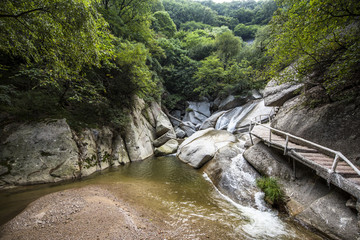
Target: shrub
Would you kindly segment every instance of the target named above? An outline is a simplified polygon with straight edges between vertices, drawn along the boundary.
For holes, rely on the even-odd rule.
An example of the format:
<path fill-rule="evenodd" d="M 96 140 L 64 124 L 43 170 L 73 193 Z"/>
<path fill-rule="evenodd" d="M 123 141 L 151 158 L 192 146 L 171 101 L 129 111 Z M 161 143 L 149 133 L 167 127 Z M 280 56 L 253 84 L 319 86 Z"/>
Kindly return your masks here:
<path fill-rule="evenodd" d="M 284 193 L 281 188 L 276 179 L 271 177 L 263 177 L 258 179 L 257 179 L 256 183 L 259 188 L 265 193 L 265 201 L 272 205 L 278 205 L 284 201 Z"/>

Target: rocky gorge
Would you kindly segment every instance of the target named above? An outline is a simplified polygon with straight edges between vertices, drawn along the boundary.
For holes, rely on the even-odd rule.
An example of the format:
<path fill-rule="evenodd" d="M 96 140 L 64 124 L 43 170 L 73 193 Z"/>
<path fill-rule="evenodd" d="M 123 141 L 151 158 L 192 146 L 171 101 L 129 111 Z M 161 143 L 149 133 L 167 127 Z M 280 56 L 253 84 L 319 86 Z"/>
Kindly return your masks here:
<path fill-rule="evenodd" d="M 104 126 L 100 128 L 92 129 L 86 128 L 77 133 L 71 129 L 65 119 L 52 119 L 47 121 L 39 122 L 11 123 L 3 127 L 1 132 L 0 171 L 0 185 L 7 188 L 16 185 L 26 185 L 55 182 L 87 176 L 97 171 L 106 169 L 112 166 L 117 166 L 134 161 L 143 160 L 155 154 L 159 155 L 170 154 L 176 151 L 177 143 L 174 130 L 166 115 L 162 112 L 159 106 L 155 101 L 148 105 L 140 98 L 134 97 L 133 108 L 128 116 L 129 120 L 123 135 L 109 127 Z"/>
<path fill-rule="evenodd" d="M 287 198 L 285 207 L 289 215 L 295 220 L 307 225 L 333 239 L 354 239 L 359 236 L 358 215 L 360 204 L 348 194 L 334 187 L 329 187 L 327 183 L 305 166 L 297 166 L 296 177 L 293 173 L 291 162 L 279 153 L 258 141 L 251 145 L 247 133 L 251 119 L 261 115 L 260 121 L 267 121 L 273 116 L 272 126 L 326 145 L 339 147 L 346 154 L 356 161 L 358 154 L 355 149 L 359 139 L 358 129 L 355 121 L 359 112 L 357 100 L 343 109 L 344 103 L 337 103 L 317 108 L 306 107 L 303 95 L 298 95 L 301 85 L 295 86 L 270 82 L 261 94 L 255 91 L 240 97 L 230 96 L 222 100 L 195 102 L 188 102 L 185 108 L 172 111 L 169 116 L 162 111 L 160 105 L 155 102 L 148 104 L 138 97 L 134 97 L 134 106 L 131 112 L 126 130 L 121 134 L 108 127 L 96 129 L 85 129 L 80 132 L 71 130 L 65 119 L 53 120 L 37 123 L 16 123 L 5 126 L 1 133 L 1 169 L 0 180 L 3 187 L 53 182 L 90 175 L 96 171 L 145 159 L 153 155 L 161 156 L 175 153 L 179 160 L 205 172 L 214 185 L 223 193 L 238 203 L 264 210 L 263 196 L 256 184 L 256 179 L 263 175 L 276 177 L 281 184 Z M 339 114 L 347 121 L 345 127 L 336 120 Z M 330 135 L 336 137 L 340 144 L 331 145 Z M 276 115 L 273 107 L 279 108 Z M 349 132 L 352 140 L 348 143 Z"/>

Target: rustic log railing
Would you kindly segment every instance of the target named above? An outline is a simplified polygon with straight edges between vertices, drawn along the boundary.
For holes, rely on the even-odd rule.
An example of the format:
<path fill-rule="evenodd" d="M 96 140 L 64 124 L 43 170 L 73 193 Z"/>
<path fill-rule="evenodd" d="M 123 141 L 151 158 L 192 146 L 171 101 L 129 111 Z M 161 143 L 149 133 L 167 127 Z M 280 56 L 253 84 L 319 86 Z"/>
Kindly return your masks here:
<path fill-rule="evenodd" d="M 268 141 L 270 144 L 277 144 L 272 141 L 272 134 L 275 133 L 279 134 L 285 137 L 285 145 L 283 146 L 284 150 L 284 155 L 286 155 L 289 150 L 288 147 L 289 141 L 294 140 L 298 143 L 302 144 L 306 146 L 321 150 L 325 154 L 331 157 L 332 155 L 334 158 L 333 163 L 329 174 L 336 172 L 336 169 L 339 162 L 341 160 L 345 162 L 360 176 L 360 170 L 347 158 L 340 152 L 326 147 L 321 145 L 302 138 L 274 128 L 265 125 L 261 123 L 262 117 L 267 116 L 271 120 L 271 113 L 266 115 L 262 115 L 258 116 L 253 120 L 251 120 L 249 128 L 249 133 L 252 145 L 253 144 L 252 133 L 252 129 L 257 126 L 265 128 L 269 130 L 269 134 Z M 291 153 L 296 155 L 295 151 Z M 261 120 L 257 121 L 258 117 Z M 298 157 L 303 157 L 299 155 Z"/>

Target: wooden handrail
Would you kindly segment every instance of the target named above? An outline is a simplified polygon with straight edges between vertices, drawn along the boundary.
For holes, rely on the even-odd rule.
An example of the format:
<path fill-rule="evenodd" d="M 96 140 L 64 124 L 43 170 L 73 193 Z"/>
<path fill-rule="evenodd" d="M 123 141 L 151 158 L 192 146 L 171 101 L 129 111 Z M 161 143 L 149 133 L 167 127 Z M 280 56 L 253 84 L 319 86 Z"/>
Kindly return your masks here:
<path fill-rule="evenodd" d="M 256 126 L 257 125 L 261 126 L 265 128 L 269 129 L 269 136 L 270 136 L 269 140 L 270 144 L 272 143 L 271 138 L 271 133 L 272 131 L 283 135 L 286 136 L 286 145 L 284 150 L 284 154 L 286 154 L 287 150 L 287 144 L 290 138 L 295 139 L 301 142 L 305 143 L 309 145 L 323 150 L 329 153 L 331 153 L 335 155 L 333 163 L 332 168 L 329 172 L 335 172 L 339 158 L 344 161 L 359 175 L 360 175 L 360 170 L 347 158 L 340 152 L 326 147 L 321 145 L 302 138 L 274 128 L 265 125 L 261 123 L 261 117 L 260 118 L 260 122 L 256 121 L 257 117 L 255 117 L 255 120 L 251 120 L 250 126 L 249 129 L 250 137 L 251 135 L 252 125 Z M 264 116 L 265 115 L 261 115 L 259 116 Z M 269 117 L 270 119 L 270 115 L 269 113 Z M 253 143 L 252 139 L 251 140 Z"/>

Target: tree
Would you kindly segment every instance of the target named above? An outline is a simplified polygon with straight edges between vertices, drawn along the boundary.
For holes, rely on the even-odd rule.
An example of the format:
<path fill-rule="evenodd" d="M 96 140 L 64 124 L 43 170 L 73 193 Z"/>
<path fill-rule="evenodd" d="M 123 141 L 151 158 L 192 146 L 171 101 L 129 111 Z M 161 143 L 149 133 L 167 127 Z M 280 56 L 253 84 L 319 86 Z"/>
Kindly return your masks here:
<path fill-rule="evenodd" d="M 131 41 L 135 41 L 145 43 L 149 48 L 153 43 L 153 33 L 150 28 L 151 24 L 151 14 L 152 0 L 107 0 L 99 2 L 99 10 L 110 25 L 110 29 L 115 36 L 124 39 Z"/>
<path fill-rule="evenodd" d="M 268 51 L 273 60 L 270 66 L 270 76 L 275 76 L 282 69 L 291 64 L 295 70 L 297 76 L 296 80 L 312 85 L 317 85 L 321 86 L 331 94 L 335 94 L 344 89 L 359 85 L 360 39 L 358 36 L 360 35 L 360 2 L 355 0 L 346 1 L 342 0 L 315 0 L 309 1 L 303 0 L 299 1 L 291 0 L 278 0 L 279 7 L 272 21 L 271 26 L 273 32 L 271 41 L 268 47 Z M 290 78 L 283 77 L 284 82 Z"/>
<path fill-rule="evenodd" d="M 99 66 L 102 61 L 106 61 L 110 59 L 112 54 L 112 37 L 107 28 L 107 24 L 102 17 L 95 9 L 91 1 L 81 0 L 35 0 L 31 1 L 23 0 L 15 1 L 5 0 L 0 2 L 0 25 L 2 26 L 0 32 L 0 53 L 15 58 L 20 59 L 29 66 L 43 66 L 39 70 L 42 84 L 53 84 L 57 85 L 61 81 L 72 78 L 72 75 L 79 73 L 85 66 Z"/>
<path fill-rule="evenodd" d="M 193 90 L 198 93 L 202 96 L 210 97 L 214 97 L 216 93 L 220 91 L 220 85 L 224 80 L 224 66 L 221 60 L 216 56 L 210 56 L 201 61 L 201 65 L 198 69 L 194 76 L 195 78 L 195 83 L 197 87 Z"/>
<path fill-rule="evenodd" d="M 237 36 L 241 37 L 244 40 L 254 39 L 257 31 L 259 27 L 258 25 L 251 25 L 247 26 L 243 24 L 239 24 L 235 27 L 234 32 L 234 34 Z"/>
<path fill-rule="evenodd" d="M 155 31 L 163 34 L 167 37 L 170 38 L 174 36 L 176 32 L 176 26 L 172 20 L 167 12 L 163 11 L 158 11 L 153 14 L 154 18 L 155 18 L 152 24 L 153 28 Z"/>
<path fill-rule="evenodd" d="M 212 38 L 211 33 L 207 30 L 194 30 L 196 31 L 186 33 L 182 40 L 182 45 L 184 48 L 188 50 L 189 55 L 192 59 L 200 61 L 209 56 L 215 49 L 214 43 L 214 39 Z"/>
<path fill-rule="evenodd" d="M 217 50 L 217 52 L 221 59 L 226 63 L 230 60 L 232 59 L 240 52 L 242 43 L 241 44 L 241 40 L 237 37 L 235 37 L 231 31 L 228 31 L 216 36 L 215 43 Z"/>

